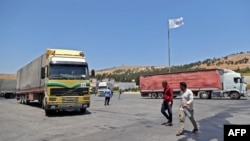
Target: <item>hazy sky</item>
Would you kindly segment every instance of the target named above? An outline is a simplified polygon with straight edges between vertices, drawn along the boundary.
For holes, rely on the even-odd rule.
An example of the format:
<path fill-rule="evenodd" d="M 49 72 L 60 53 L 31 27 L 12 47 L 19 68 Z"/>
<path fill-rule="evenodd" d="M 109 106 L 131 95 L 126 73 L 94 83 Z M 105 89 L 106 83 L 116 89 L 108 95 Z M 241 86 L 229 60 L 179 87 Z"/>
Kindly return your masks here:
<path fill-rule="evenodd" d="M 97 70 L 124 65 L 148 65 L 153 66 L 168 65 L 168 19 L 183 17 L 184 21 L 184 26 L 170 30 L 171 65 L 182 65 L 216 57 L 222 57 L 234 53 L 250 51 L 250 0 L 0 0 L 0 73 L 15 73 L 18 69 L 44 53 L 47 48 L 58 48 L 82 50 L 85 54 L 89 63 L 89 68 Z"/>

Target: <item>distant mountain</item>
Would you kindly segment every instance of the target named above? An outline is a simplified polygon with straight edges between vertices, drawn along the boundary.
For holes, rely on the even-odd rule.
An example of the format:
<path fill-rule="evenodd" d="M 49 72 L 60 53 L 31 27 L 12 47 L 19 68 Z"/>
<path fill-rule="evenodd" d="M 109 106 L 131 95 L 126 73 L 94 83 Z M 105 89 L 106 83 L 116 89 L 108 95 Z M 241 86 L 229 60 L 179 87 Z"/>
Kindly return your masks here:
<path fill-rule="evenodd" d="M 127 66 L 123 65 L 123 66 L 116 67 L 103 69 L 104 70 L 96 70 L 96 74 L 99 75 L 97 74 L 102 74 L 106 73 L 108 74 L 112 73 L 119 74 L 123 74 L 125 72 L 130 71 L 134 73 L 140 72 L 141 71 L 145 71 L 155 69 L 162 69 L 166 67 L 164 66 Z"/>
<path fill-rule="evenodd" d="M 206 59 L 202 61 L 198 61 L 193 63 L 177 66 L 172 66 L 173 68 L 176 67 L 181 67 L 185 66 L 190 69 L 210 69 L 214 68 L 223 69 L 229 69 L 233 70 L 249 68 L 250 70 L 250 51 L 246 52 L 242 52 L 228 55 L 223 57 L 217 58 Z M 167 70 L 166 66 L 120 66 L 118 67 L 108 68 L 100 70 L 96 70 L 96 74 L 98 75 L 107 74 L 124 74 L 126 71 L 126 74 L 129 70 L 132 73 L 137 73 L 141 71 L 149 71 L 166 68 Z"/>
<path fill-rule="evenodd" d="M 16 74 L 0 74 L 0 79 L 16 79 Z"/>
<path fill-rule="evenodd" d="M 190 69 L 209 69 L 213 68 L 226 69 L 237 70 L 242 69 L 246 69 L 246 68 L 250 70 L 250 51 L 246 52 L 242 52 L 228 55 L 223 57 L 217 58 L 206 59 L 202 61 L 198 61 L 193 63 L 177 66 L 172 66 L 172 68 L 179 68 L 184 67 Z M 166 66 L 120 66 L 118 67 L 108 68 L 100 70 L 96 70 L 96 75 L 109 74 L 115 74 L 120 75 L 118 74 L 138 73 L 142 72 L 153 71 L 162 69 L 166 69 L 167 70 Z M 14 79 L 16 78 L 16 74 L 0 74 L 0 79 Z"/>
<path fill-rule="evenodd" d="M 209 69 L 213 68 L 228 69 L 234 70 L 241 69 L 250 68 L 250 51 L 245 53 L 243 52 L 238 53 L 229 55 L 224 57 L 219 58 L 207 59 L 201 62 L 201 61 L 196 62 L 194 67 L 192 68 L 205 68 Z"/>

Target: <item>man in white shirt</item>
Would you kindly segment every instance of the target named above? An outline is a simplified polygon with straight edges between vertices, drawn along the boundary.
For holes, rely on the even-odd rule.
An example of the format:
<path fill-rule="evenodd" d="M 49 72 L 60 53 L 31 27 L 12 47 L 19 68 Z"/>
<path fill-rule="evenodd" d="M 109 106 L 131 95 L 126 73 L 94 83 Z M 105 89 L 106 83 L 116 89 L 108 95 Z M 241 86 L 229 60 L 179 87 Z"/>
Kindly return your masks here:
<path fill-rule="evenodd" d="M 105 91 L 105 101 L 104 105 L 107 106 L 105 105 L 109 105 L 110 99 L 112 97 L 112 93 L 110 89 L 111 88 L 107 88 Z"/>
<path fill-rule="evenodd" d="M 184 129 L 186 114 L 184 111 L 186 107 L 187 111 L 192 115 L 189 118 L 194 128 L 192 132 L 195 133 L 199 132 L 198 131 L 198 127 L 196 122 L 194 118 L 193 100 L 193 92 L 189 89 L 187 88 L 187 84 L 184 82 L 180 82 L 181 96 L 182 97 L 181 100 L 181 104 L 179 110 L 179 130 L 176 135 L 176 136 L 183 135 L 184 133 L 183 131 Z"/>

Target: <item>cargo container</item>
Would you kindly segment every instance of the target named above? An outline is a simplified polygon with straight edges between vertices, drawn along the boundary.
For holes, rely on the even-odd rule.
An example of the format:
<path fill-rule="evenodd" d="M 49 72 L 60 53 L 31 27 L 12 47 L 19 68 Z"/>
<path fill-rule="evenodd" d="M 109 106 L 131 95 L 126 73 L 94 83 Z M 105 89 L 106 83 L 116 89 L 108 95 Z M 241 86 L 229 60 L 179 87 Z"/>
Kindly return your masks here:
<path fill-rule="evenodd" d="M 244 81 L 244 79 L 241 74 L 227 69 L 206 69 L 204 70 L 200 70 L 181 72 L 170 73 L 151 75 L 140 76 L 140 92 L 142 97 L 146 97 L 150 96 L 153 98 L 162 98 L 163 94 L 162 81 L 166 80 L 173 89 L 174 97 L 179 96 L 180 90 L 179 86 L 180 82 L 186 82 L 189 89 L 191 89 L 195 96 L 198 96 L 203 99 L 210 99 L 213 97 L 229 97 L 232 99 L 240 99 L 241 96 L 246 96 L 247 85 Z"/>
<path fill-rule="evenodd" d="M 54 111 L 72 111 L 79 110 L 84 113 L 90 105 L 90 89 L 89 91 L 90 83 L 90 75 L 87 61 L 85 56 L 82 51 L 61 49 L 47 49 L 44 54 L 29 63 L 17 71 L 17 77 L 16 94 L 17 100 L 19 100 L 21 104 L 28 104 L 32 101 L 37 101 L 41 104 L 45 111 L 45 114 L 48 115 Z M 94 71 L 92 71 L 91 75 L 94 75 Z"/>

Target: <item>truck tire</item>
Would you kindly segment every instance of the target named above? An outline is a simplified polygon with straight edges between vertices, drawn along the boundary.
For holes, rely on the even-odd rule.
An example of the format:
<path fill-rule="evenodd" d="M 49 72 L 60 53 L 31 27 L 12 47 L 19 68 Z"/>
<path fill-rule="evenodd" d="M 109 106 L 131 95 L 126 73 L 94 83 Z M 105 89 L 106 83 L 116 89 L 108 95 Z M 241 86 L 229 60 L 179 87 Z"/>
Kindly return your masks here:
<path fill-rule="evenodd" d="M 50 116 L 52 112 L 50 111 L 52 110 L 47 109 L 43 109 L 45 110 L 45 114 L 46 116 Z"/>
<path fill-rule="evenodd" d="M 208 92 L 204 91 L 200 91 L 199 94 L 200 98 L 203 99 L 209 99 L 210 95 Z"/>
<path fill-rule="evenodd" d="M 44 109 L 46 109 L 46 104 L 45 97 L 43 97 L 42 104 L 42 109 L 46 110 Z"/>
<path fill-rule="evenodd" d="M 81 108 L 80 111 L 83 115 L 84 114 L 86 113 L 86 108 Z"/>
<path fill-rule="evenodd" d="M 231 92 L 230 95 L 230 99 L 240 99 L 240 94 L 239 93 L 235 91 L 236 92 Z"/>
<path fill-rule="evenodd" d="M 7 99 L 10 98 L 10 94 L 9 93 L 5 93 L 4 97 Z"/>
<path fill-rule="evenodd" d="M 158 93 L 158 98 L 163 99 L 163 93 Z"/>
<path fill-rule="evenodd" d="M 22 103 L 22 97 L 19 95 L 17 99 L 18 100 L 21 105 Z"/>
<path fill-rule="evenodd" d="M 38 100 L 39 104 L 41 104 L 42 106 L 43 100 L 43 96 L 41 95 L 39 95 Z"/>
<path fill-rule="evenodd" d="M 24 104 L 23 95 L 21 95 L 20 98 L 20 104 Z"/>
<path fill-rule="evenodd" d="M 157 99 L 158 96 L 157 93 L 152 93 L 151 96 L 151 98 Z"/>
<path fill-rule="evenodd" d="M 26 95 L 24 95 L 23 98 L 23 103 L 27 105 L 28 105 L 30 101 L 28 99 Z"/>
<path fill-rule="evenodd" d="M 28 105 L 30 102 L 29 100 L 25 99 L 24 102 L 24 104 Z"/>

